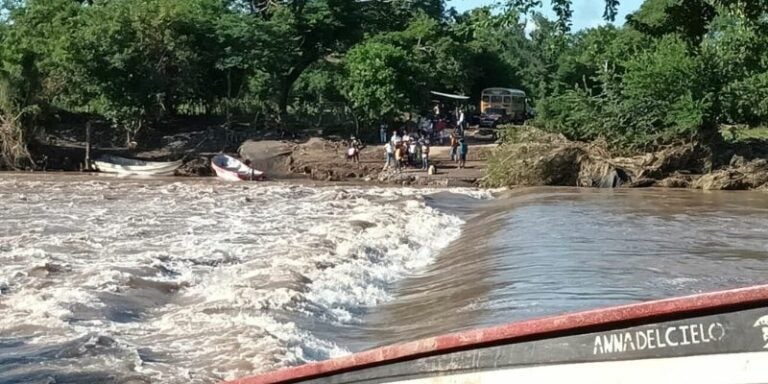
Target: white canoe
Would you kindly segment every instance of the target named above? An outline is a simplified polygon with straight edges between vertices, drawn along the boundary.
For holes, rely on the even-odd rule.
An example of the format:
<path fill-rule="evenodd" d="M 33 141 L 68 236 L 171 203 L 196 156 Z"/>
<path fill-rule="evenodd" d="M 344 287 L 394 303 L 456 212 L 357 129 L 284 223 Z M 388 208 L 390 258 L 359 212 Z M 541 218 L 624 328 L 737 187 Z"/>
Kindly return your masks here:
<path fill-rule="evenodd" d="M 100 172 L 111 173 L 122 175 L 159 176 L 174 175 L 175 171 L 183 164 L 182 160 L 170 162 L 157 162 L 126 158 L 112 155 L 104 155 L 94 162 L 95 166 Z"/>
<path fill-rule="evenodd" d="M 344 384 L 349 383 L 450 384 L 570 383 L 768 383 L 768 286 L 751 287 L 570 314 L 457 333 L 370 350 L 331 360 L 286 369 L 229 382 L 229 384 Z"/>
<path fill-rule="evenodd" d="M 250 167 L 234 157 L 223 154 L 219 154 L 211 159 L 211 166 L 218 177 L 224 180 L 231 181 L 260 180 L 264 180 L 264 173 Z"/>

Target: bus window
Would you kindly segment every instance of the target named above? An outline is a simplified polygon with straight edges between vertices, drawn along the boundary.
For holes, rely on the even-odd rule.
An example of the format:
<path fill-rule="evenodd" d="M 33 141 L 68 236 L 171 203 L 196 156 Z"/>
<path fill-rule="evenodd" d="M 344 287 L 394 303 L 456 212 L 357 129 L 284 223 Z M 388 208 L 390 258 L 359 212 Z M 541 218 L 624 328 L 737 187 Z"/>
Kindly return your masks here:
<path fill-rule="evenodd" d="M 503 99 L 503 103 L 506 104 L 510 104 L 512 102 L 512 98 L 509 96 L 504 96 Z"/>
<path fill-rule="evenodd" d="M 491 103 L 494 104 L 501 103 L 502 101 L 502 97 L 500 96 L 492 96 L 491 99 Z"/>
<path fill-rule="evenodd" d="M 486 95 L 483 95 L 482 98 L 482 102 L 487 103 L 491 102 L 490 101 L 490 96 Z"/>

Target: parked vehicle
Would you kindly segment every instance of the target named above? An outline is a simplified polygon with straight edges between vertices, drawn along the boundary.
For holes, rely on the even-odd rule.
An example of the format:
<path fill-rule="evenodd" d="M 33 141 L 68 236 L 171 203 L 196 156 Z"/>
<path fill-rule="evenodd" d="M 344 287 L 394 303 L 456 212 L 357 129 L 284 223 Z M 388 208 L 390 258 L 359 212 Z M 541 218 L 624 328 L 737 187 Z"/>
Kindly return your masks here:
<path fill-rule="evenodd" d="M 482 91 L 480 107 L 480 127 L 494 127 L 498 125 L 512 122 L 517 123 L 523 123 L 532 116 L 532 110 L 530 104 L 524 91 L 516 89 L 506 88 L 488 88 Z"/>
<path fill-rule="evenodd" d="M 478 121 L 478 125 L 482 128 L 495 128 L 500 125 L 507 124 L 512 122 L 512 116 L 508 115 L 505 109 L 499 108 L 491 108 L 480 114 Z"/>

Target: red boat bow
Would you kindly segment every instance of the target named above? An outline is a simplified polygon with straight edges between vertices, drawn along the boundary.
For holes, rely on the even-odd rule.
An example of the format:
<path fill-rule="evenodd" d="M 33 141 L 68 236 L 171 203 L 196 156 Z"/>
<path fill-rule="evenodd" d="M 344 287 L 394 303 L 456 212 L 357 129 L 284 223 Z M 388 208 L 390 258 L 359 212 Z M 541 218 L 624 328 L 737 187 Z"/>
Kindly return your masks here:
<path fill-rule="evenodd" d="M 379 348 L 325 361 L 280 370 L 260 375 L 227 382 L 224 384 L 265 384 L 288 383 L 375 366 L 463 350 L 496 345 L 512 342 L 538 339 L 599 330 L 613 327 L 632 326 L 648 322 L 669 320 L 694 315 L 705 315 L 717 312 L 735 311 L 768 304 L 768 285 L 751 287 L 613 307 L 520 322 L 494 327 L 450 334 Z"/>

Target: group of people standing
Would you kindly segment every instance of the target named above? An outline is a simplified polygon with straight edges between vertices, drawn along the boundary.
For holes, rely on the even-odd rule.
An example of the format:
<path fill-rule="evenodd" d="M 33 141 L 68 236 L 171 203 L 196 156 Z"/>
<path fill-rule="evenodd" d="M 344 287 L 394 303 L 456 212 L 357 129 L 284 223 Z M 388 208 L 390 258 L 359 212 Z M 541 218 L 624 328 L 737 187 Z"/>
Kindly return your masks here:
<path fill-rule="evenodd" d="M 465 114 L 463 110 L 459 110 L 455 116 L 451 114 L 448 115 L 430 114 L 420 118 L 415 127 L 414 132 L 418 132 L 423 139 L 435 142 L 439 141 L 442 146 L 449 138 L 451 129 L 453 126 L 453 132 L 463 137 L 467 126 L 467 122 L 465 118 Z M 389 127 L 386 122 L 381 122 L 379 129 L 380 143 L 385 144 L 388 140 Z M 402 128 L 402 130 L 407 130 L 407 128 Z"/>
<path fill-rule="evenodd" d="M 385 169 L 393 168 L 399 170 L 403 168 L 410 167 L 419 168 L 425 170 L 429 170 L 430 160 L 430 141 L 415 134 L 410 134 L 406 131 L 401 137 L 398 131 L 394 131 L 390 140 L 384 145 L 386 157 Z"/>
<path fill-rule="evenodd" d="M 385 169 L 393 169 L 400 170 L 408 167 L 419 168 L 427 171 L 430 167 L 430 140 L 426 138 L 406 132 L 401 136 L 399 131 L 394 131 L 390 139 L 386 142 L 384 146 L 386 157 Z M 457 163 L 459 169 L 465 168 L 468 151 L 468 145 L 464 137 L 460 135 L 457 129 L 450 133 L 450 156 L 452 161 Z"/>
<path fill-rule="evenodd" d="M 430 163 L 431 141 L 437 139 L 443 146 L 447 140 L 450 147 L 450 160 L 456 163 L 459 169 L 465 168 L 468 151 L 468 145 L 464 137 L 465 124 L 463 111 L 458 117 L 456 129 L 451 130 L 447 128 L 446 120 L 441 119 L 435 120 L 427 118 L 423 118 L 418 125 L 409 127 L 405 126 L 398 130 L 394 130 L 391 137 L 387 140 L 387 124 L 382 122 L 380 129 L 380 138 L 384 145 L 386 156 L 385 169 L 394 169 L 399 170 L 410 167 L 429 171 Z M 361 141 L 354 136 L 351 136 L 347 147 L 346 160 L 360 163 L 359 155 L 364 146 Z"/>

